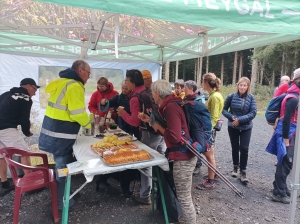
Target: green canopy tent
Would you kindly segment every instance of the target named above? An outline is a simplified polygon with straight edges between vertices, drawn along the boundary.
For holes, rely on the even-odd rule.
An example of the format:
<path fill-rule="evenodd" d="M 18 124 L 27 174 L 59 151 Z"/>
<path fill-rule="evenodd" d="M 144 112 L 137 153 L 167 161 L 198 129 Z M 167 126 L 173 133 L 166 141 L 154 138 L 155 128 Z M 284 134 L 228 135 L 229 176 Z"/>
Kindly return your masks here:
<path fill-rule="evenodd" d="M 268 0 L 240 1 L 220 0 L 176 1 L 172 0 L 160 1 L 89 1 L 67 0 L 62 2 L 57 0 L 47 0 L 52 4 L 22 0 L 23 4 L 16 4 L 11 10 L 7 9 L 9 5 L 2 0 L 2 6 L 3 10 L 0 22 L 0 52 L 38 56 L 78 57 L 99 60 L 144 61 L 155 62 L 161 64 L 167 61 L 174 61 L 213 55 L 299 39 L 300 33 L 299 12 L 294 10 L 300 8 L 300 3 L 296 0 L 283 4 L 283 1 Z M 68 7 L 59 5 L 59 4 L 68 5 Z"/>

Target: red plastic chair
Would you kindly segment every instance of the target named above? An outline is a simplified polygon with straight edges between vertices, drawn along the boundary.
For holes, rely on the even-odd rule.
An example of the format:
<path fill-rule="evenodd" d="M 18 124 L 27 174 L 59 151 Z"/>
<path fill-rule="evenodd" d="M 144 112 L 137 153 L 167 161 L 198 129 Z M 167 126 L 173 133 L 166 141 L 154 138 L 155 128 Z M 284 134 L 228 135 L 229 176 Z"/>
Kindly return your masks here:
<path fill-rule="evenodd" d="M 34 190 L 49 186 L 51 191 L 52 199 L 52 207 L 54 219 L 55 223 L 59 221 L 58 211 L 57 196 L 57 185 L 53 169 L 48 169 L 48 162 L 47 155 L 42 153 L 35 153 L 10 147 L 0 149 L 0 152 L 4 157 L 6 161 L 11 172 L 15 188 L 14 212 L 13 217 L 13 223 L 16 224 L 18 223 L 19 213 L 21 202 L 21 197 L 23 193 Z M 33 156 L 42 157 L 43 161 L 43 167 L 38 167 L 28 166 L 24 165 L 12 160 L 12 155 L 17 154 L 23 156 Z M 28 170 L 32 170 L 33 172 L 25 175 L 21 178 L 18 177 L 17 173 L 15 168 L 18 168 Z"/>

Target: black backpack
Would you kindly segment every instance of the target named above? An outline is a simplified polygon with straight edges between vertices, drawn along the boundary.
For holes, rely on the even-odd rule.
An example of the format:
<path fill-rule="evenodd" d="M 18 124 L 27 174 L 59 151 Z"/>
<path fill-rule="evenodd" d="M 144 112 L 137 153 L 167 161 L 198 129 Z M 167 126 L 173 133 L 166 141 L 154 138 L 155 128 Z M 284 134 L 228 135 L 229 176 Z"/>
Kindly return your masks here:
<path fill-rule="evenodd" d="M 146 89 L 138 93 L 133 94 L 132 97 L 138 97 L 139 102 L 141 107 L 140 109 L 140 113 L 141 112 L 148 115 L 149 117 L 151 113 L 158 114 L 158 108 L 154 101 L 152 97 L 151 89 L 147 88 Z M 156 133 L 152 127 L 151 128 L 147 122 L 142 122 L 141 126 L 139 127 L 143 130 L 147 130 L 151 132 L 156 134 Z"/>

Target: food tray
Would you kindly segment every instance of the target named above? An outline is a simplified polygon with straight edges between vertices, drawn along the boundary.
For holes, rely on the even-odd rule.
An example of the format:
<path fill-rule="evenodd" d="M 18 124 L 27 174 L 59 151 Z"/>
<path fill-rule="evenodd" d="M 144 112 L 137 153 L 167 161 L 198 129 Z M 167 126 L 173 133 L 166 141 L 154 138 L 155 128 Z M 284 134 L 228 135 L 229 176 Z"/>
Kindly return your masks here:
<path fill-rule="evenodd" d="M 151 159 L 149 160 L 144 160 L 136 162 L 125 163 L 116 165 L 110 165 L 106 163 L 104 159 L 100 156 L 100 160 L 104 162 L 103 163 L 107 166 L 112 167 L 116 167 L 126 165 L 130 165 L 137 164 L 145 162 L 152 161 L 154 157 L 148 152 L 148 155 L 149 153 Z"/>
<path fill-rule="evenodd" d="M 136 149 L 139 147 L 133 143 L 129 143 L 131 144 L 119 145 L 119 147 L 127 148 Z M 98 151 L 97 152 L 97 148 L 91 147 L 91 149 L 102 157 Z M 113 147 L 115 147 L 114 145 Z"/>

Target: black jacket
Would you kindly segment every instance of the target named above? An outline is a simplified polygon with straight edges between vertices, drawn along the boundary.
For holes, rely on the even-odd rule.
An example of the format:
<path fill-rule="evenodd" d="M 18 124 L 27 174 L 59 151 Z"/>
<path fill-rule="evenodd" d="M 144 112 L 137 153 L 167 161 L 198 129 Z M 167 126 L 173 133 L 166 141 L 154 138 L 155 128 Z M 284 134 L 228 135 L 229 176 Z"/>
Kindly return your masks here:
<path fill-rule="evenodd" d="M 22 131 L 27 137 L 30 133 L 30 113 L 32 105 L 32 101 L 26 89 L 22 87 L 13 87 L 10 91 L 3 93 L 0 97 L 0 130 L 11 128 L 17 128 L 18 125 L 21 125 Z"/>

